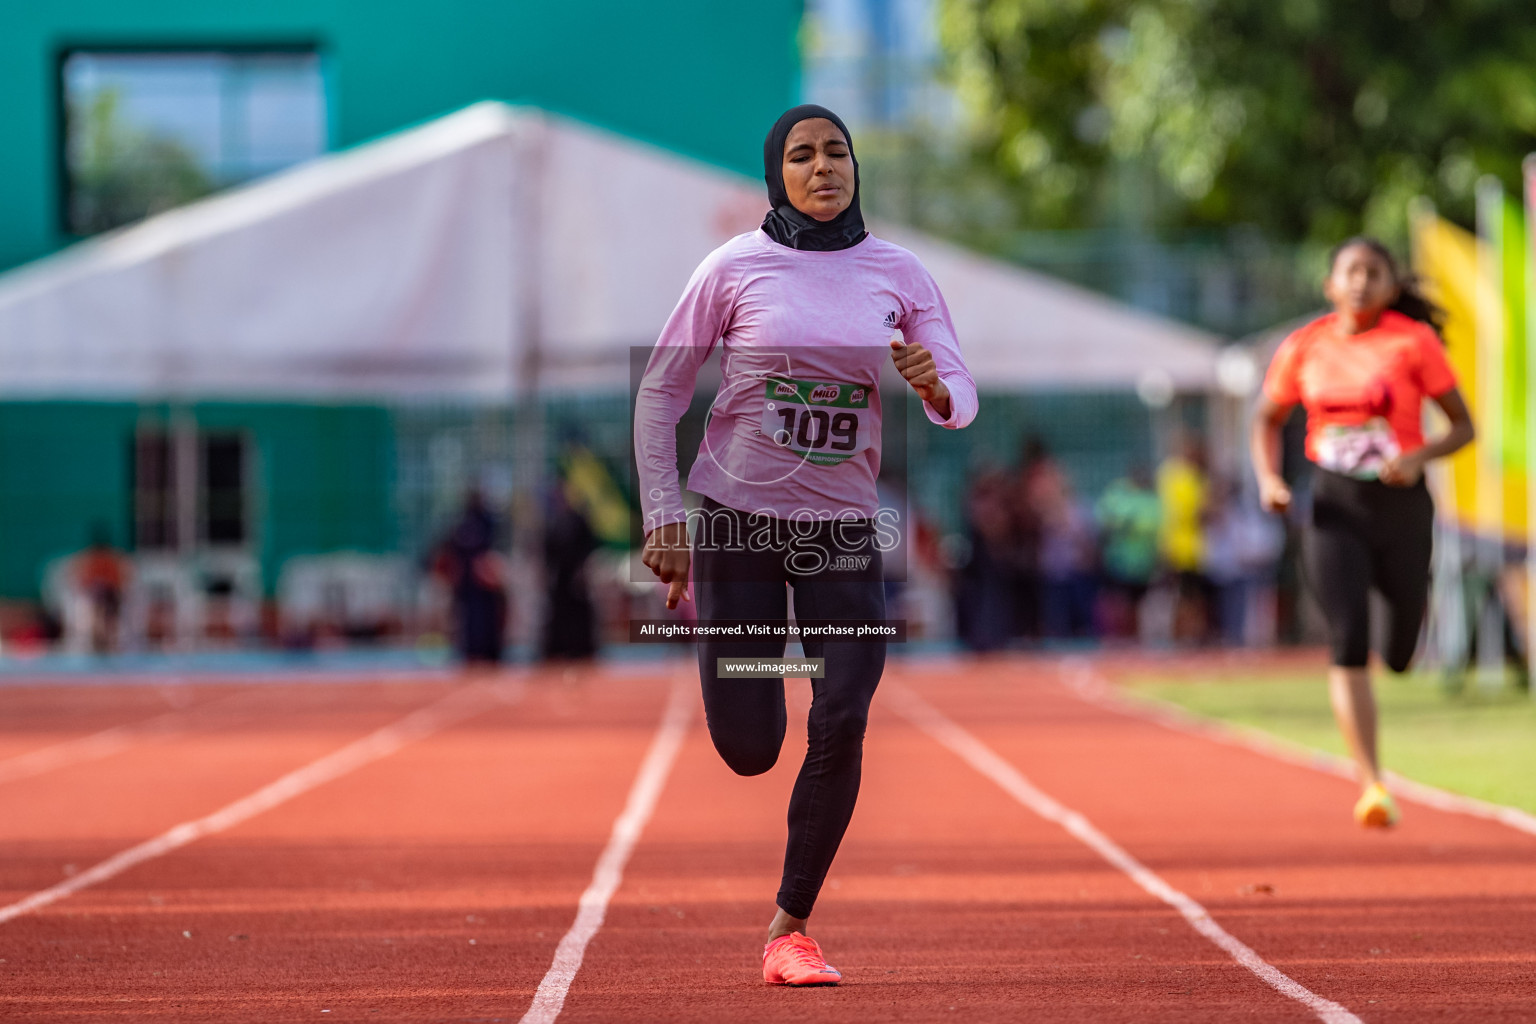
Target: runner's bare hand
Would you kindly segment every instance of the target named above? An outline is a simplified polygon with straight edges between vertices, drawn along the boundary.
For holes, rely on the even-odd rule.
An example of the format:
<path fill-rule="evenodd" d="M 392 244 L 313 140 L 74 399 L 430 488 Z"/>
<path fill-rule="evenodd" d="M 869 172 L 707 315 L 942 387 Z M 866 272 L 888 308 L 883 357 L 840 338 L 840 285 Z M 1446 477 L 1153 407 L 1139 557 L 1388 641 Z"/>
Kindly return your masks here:
<path fill-rule="evenodd" d="M 1288 486 L 1279 475 L 1270 474 L 1259 478 L 1260 502 L 1264 510 L 1273 513 L 1285 513 L 1290 507 L 1292 495 Z"/>
<path fill-rule="evenodd" d="M 668 584 L 667 605 L 668 610 L 676 608 L 680 600 L 692 601 L 688 583 L 690 560 L 686 523 L 671 523 L 658 527 L 647 536 L 642 553 L 642 563 L 652 570 L 662 582 Z"/>
<path fill-rule="evenodd" d="M 894 365 L 917 394 L 943 415 L 948 416 L 950 392 L 939 376 L 931 353 L 919 343 L 906 344 L 894 338 L 890 342 Z"/>
<path fill-rule="evenodd" d="M 1401 487 L 1410 487 L 1416 485 L 1422 476 L 1425 462 L 1419 452 L 1401 453 L 1387 460 L 1380 470 L 1378 476 L 1381 482 L 1390 486 Z"/>

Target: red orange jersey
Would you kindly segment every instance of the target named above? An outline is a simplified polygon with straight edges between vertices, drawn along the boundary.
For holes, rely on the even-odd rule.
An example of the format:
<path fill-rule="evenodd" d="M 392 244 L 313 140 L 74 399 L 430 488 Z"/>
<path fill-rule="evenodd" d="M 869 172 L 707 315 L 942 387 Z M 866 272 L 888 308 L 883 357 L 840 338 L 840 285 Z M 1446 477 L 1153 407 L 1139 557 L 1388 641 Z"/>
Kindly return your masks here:
<path fill-rule="evenodd" d="M 126 574 L 124 560 L 113 551 L 92 548 L 80 553 L 75 564 L 76 583 L 81 587 L 89 591 L 101 590 L 120 591 L 124 587 Z"/>
<path fill-rule="evenodd" d="M 1422 400 L 1443 395 L 1457 385 L 1441 341 L 1431 327 L 1394 311 L 1385 311 L 1372 329 L 1351 335 L 1339 327 L 1337 314 L 1325 315 L 1290 334 L 1277 349 L 1264 382 L 1264 393 L 1283 408 L 1301 402 L 1308 415 L 1306 450 L 1310 459 L 1326 468 L 1356 476 L 1372 477 L 1384 458 L 1423 447 Z"/>

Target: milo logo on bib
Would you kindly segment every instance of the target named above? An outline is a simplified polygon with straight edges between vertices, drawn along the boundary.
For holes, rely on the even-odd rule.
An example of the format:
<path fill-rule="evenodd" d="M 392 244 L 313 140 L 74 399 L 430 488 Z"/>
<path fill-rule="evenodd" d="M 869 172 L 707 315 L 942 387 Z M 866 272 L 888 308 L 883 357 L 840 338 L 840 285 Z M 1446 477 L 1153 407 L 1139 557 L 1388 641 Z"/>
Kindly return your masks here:
<path fill-rule="evenodd" d="M 771 376 L 767 380 L 759 433 L 777 446 L 800 455 L 809 464 L 820 466 L 836 465 L 870 446 L 873 432 L 879 429 L 869 405 L 869 388 L 830 382 L 807 381 Z"/>
<path fill-rule="evenodd" d="M 841 393 L 840 386 L 833 384 L 823 384 L 815 386 L 810 394 L 810 401 L 824 403 L 835 402 Z"/>

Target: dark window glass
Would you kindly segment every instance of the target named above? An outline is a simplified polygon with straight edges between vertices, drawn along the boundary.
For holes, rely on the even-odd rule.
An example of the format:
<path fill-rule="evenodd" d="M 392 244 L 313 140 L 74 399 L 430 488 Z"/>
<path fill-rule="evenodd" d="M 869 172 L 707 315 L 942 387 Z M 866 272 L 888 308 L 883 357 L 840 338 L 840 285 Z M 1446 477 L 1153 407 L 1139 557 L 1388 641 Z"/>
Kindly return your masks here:
<path fill-rule="evenodd" d="M 246 440 L 238 434 L 204 436 L 201 440 L 202 499 L 202 537 L 207 543 L 215 545 L 243 543 L 247 539 L 246 518 Z"/>
<path fill-rule="evenodd" d="M 134 437 L 132 460 L 134 543 L 139 550 L 177 549 L 181 544 L 182 517 L 189 518 L 194 507 L 197 520 L 193 536 L 199 544 L 216 546 L 245 544 L 250 538 L 248 487 L 249 456 L 248 439 L 240 433 L 199 434 L 192 430 L 179 434 L 160 427 L 141 428 Z M 191 480 L 183 482 L 178 471 L 184 466 Z M 189 484 L 190 494 L 182 489 Z"/>
<path fill-rule="evenodd" d="M 159 430 L 140 430 L 134 437 L 132 467 L 133 520 L 134 524 L 133 543 L 138 550 L 175 548 L 177 539 L 175 527 L 175 464 L 170 434 Z"/>
<path fill-rule="evenodd" d="M 292 165 L 324 152 L 327 133 L 325 94 L 319 56 L 312 51 L 244 52 L 81 51 L 71 51 L 63 58 L 65 222 L 69 232 L 84 235 L 116 227 L 215 191 Z"/>

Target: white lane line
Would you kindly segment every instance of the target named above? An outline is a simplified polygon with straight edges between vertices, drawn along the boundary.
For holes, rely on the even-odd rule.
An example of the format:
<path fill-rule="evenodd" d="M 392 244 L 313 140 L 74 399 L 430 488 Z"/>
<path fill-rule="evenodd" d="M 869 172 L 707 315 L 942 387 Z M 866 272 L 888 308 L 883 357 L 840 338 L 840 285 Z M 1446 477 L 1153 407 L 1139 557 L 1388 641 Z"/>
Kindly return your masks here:
<path fill-rule="evenodd" d="M 1255 951 L 1222 928 L 1203 906 L 1156 875 L 1091 824 L 1083 815 L 1066 807 L 1036 787 L 1010 763 L 905 686 L 888 681 L 885 702 L 1037 815 L 1062 827 L 1127 876 L 1148 893 L 1175 909 L 1194 929 L 1271 987 L 1308 1008 L 1327 1024 L 1362 1024 L 1359 1018 L 1345 1007 L 1319 996 L 1262 959 Z"/>
<path fill-rule="evenodd" d="M 1356 779 L 1354 766 L 1347 758 L 1296 744 L 1251 727 L 1212 720 L 1167 703 L 1121 691 L 1090 665 L 1076 660 L 1063 665 L 1063 679 L 1071 693 L 1088 702 L 1113 711 L 1274 759 L 1352 781 Z M 1441 811 L 1492 821 L 1536 837 L 1536 817 L 1523 810 L 1458 794 L 1407 778 L 1389 770 L 1383 773 L 1391 791 L 1404 799 Z"/>
<path fill-rule="evenodd" d="M 590 884 L 580 897 L 576 919 L 557 947 L 551 964 L 520 1024 L 552 1024 L 561 1013 L 568 991 L 582 964 L 586 948 L 603 923 L 610 900 L 620 884 L 624 868 L 653 810 L 673 765 L 692 716 L 696 695 L 685 676 L 674 679 L 667 707 L 630 790 L 624 809 L 614 823 L 608 843 L 599 858 Z"/>
<path fill-rule="evenodd" d="M 137 723 L 120 725 L 86 736 L 60 742 L 0 761 L 0 783 L 37 776 L 68 765 L 105 758 L 154 735 L 165 735 L 175 731 L 172 720 L 180 717 L 180 713 L 171 712 Z"/>
<path fill-rule="evenodd" d="M 244 699 L 250 695 L 250 691 L 242 691 L 231 696 L 194 707 L 165 712 L 134 723 L 127 723 L 84 736 L 59 742 L 0 761 L 0 784 L 32 777 L 75 764 L 105 758 L 143 741 L 175 735 L 186 729 L 190 719 L 207 711 Z"/>
<path fill-rule="evenodd" d="M 291 772 L 264 787 L 204 817 L 176 825 L 164 833 L 121 852 L 68 879 L 0 909 L 0 924 L 64 899 L 74 893 L 118 875 L 135 866 L 175 850 L 211 834 L 227 830 L 292 799 L 391 754 L 450 725 L 487 709 L 498 701 L 514 702 L 521 697 L 522 687 L 517 681 L 462 688 L 352 743 Z"/>

